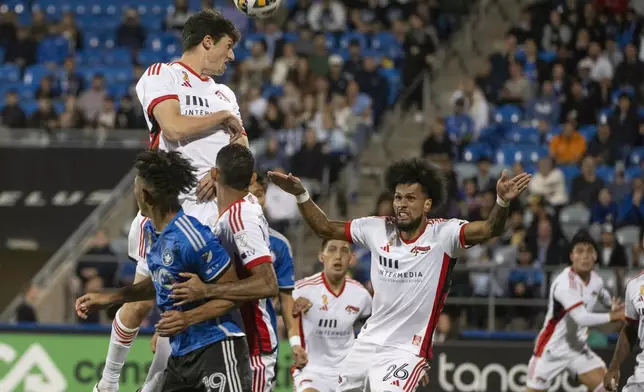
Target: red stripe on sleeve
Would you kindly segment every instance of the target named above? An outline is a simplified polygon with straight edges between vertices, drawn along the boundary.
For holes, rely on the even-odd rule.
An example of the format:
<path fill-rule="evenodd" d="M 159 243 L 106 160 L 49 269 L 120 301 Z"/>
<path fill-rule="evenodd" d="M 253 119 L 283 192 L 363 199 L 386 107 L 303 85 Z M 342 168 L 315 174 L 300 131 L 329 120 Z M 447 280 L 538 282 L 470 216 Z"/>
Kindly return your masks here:
<path fill-rule="evenodd" d="M 268 263 L 272 262 L 272 257 L 269 255 L 264 255 L 266 256 L 261 256 L 245 264 L 245 269 L 250 270 L 255 267 L 259 265 L 264 263 Z"/>
<path fill-rule="evenodd" d="M 467 225 L 468 224 L 463 224 L 460 229 L 459 232 L 459 243 L 461 248 L 465 248 L 466 246 L 464 234 L 465 228 Z"/>
<path fill-rule="evenodd" d="M 157 105 L 162 102 L 169 99 L 173 99 L 178 101 L 179 99 L 178 95 L 174 94 L 168 94 L 170 95 L 166 95 L 160 96 L 152 100 L 148 106 L 147 112 L 149 117 L 153 119 L 153 111 L 156 106 Z"/>
<path fill-rule="evenodd" d="M 349 221 L 345 222 L 345 234 L 347 242 L 352 243 L 353 243 L 353 241 L 351 233 L 351 225 L 352 221 Z"/>

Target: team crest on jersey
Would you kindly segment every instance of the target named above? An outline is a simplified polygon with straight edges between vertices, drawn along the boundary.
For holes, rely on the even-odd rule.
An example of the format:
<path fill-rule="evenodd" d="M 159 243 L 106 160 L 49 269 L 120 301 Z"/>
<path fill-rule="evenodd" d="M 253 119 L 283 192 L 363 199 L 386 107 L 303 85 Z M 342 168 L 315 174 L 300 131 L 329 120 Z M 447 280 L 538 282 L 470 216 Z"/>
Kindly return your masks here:
<path fill-rule="evenodd" d="M 328 309 L 328 298 L 324 293 L 322 296 L 322 301 L 323 305 L 320 309 L 320 310 L 327 311 Z"/>
<path fill-rule="evenodd" d="M 360 308 L 354 306 L 348 305 L 345 309 L 347 312 L 351 314 L 355 314 L 359 313 L 360 309 Z"/>
<path fill-rule="evenodd" d="M 246 234 L 244 233 L 242 233 L 234 236 L 235 240 L 236 243 L 239 248 L 244 248 L 248 246 L 248 239 Z"/>
<path fill-rule="evenodd" d="M 189 80 L 189 75 L 184 71 L 182 71 L 183 79 L 183 83 L 181 84 L 182 86 L 191 88 L 192 87 Z"/>
<path fill-rule="evenodd" d="M 174 260 L 174 258 L 173 253 L 171 249 L 166 248 L 162 253 L 162 260 L 161 260 L 163 265 L 168 266 L 172 264 Z"/>
<path fill-rule="evenodd" d="M 412 342 L 413 345 L 416 346 L 420 346 L 422 342 L 422 340 L 421 336 L 417 335 L 414 335 Z"/>
<path fill-rule="evenodd" d="M 420 254 L 424 254 L 431 250 L 431 246 L 414 246 L 411 250 L 410 252 L 415 256 L 417 256 Z"/>
<path fill-rule="evenodd" d="M 230 100 L 220 91 L 216 91 L 216 93 L 215 94 L 220 98 L 224 100 L 229 103 L 230 103 Z"/>

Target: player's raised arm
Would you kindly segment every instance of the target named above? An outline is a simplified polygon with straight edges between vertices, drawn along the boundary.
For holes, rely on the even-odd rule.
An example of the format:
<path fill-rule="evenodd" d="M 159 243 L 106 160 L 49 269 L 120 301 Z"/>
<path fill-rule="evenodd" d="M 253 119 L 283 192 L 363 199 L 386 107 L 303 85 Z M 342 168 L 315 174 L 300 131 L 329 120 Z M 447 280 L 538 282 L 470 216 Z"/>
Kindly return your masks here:
<path fill-rule="evenodd" d="M 479 244 L 502 234 L 509 214 L 509 208 L 510 202 L 526 190 L 530 182 L 531 175 L 526 173 L 520 174 L 512 178 L 508 176 L 507 171 L 504 170 L 501 177 L 497 182 L 497 200 L 488 217 L 485 221 L 478 221 L 467 223 L 464 228 L 463 233 L 464 245 L 469 246 Z"/>
<path fill-rule="evenodd" d="M 327 216 L 310 197 L 306 189 L 301 182 L 299 178 L 292 176 L 291 174 L 287 175 L 281 173 L 269 171 L 268 175 L 272 182 L 286 192 L 294 195 L 297 199 L 298 207 L 302 216 L 307 223 L 319 237 L 326 239 L 331 239 L 347 241 L 346 228 L 347 222 L 330 220 Z"/>

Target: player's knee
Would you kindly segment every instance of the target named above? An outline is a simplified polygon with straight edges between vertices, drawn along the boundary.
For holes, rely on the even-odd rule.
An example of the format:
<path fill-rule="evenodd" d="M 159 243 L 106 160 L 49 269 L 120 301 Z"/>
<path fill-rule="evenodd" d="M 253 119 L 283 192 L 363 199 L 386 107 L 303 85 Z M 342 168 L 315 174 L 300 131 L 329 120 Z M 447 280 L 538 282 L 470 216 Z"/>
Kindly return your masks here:
<path fill-rule="evenodd" d="M 150 313 L 154 306 L 154 301 L 138 301 L 140 302 L 125 303 L 121 309 L 118 313 L 119 321 L 129 328 L 137 328 Z"/>

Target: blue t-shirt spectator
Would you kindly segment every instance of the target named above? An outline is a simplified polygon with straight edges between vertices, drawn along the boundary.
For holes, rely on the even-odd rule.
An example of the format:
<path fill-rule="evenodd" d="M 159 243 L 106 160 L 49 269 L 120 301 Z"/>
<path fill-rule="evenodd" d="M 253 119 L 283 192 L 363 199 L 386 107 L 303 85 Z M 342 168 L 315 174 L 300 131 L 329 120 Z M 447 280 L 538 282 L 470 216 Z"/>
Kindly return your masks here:
<path fill-rule="evenodd" d="M 618 225 L 639 225 L 644 223 L 644 197 L 640 194 L 634 199 L 635 193 L 631 193 L 624 197 L 619 205 L 617 220 Z"/>

